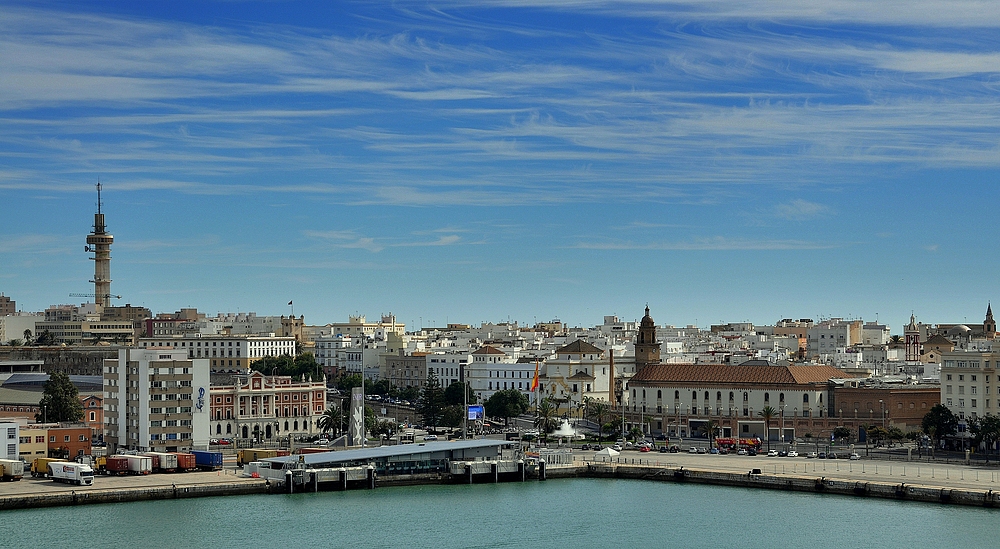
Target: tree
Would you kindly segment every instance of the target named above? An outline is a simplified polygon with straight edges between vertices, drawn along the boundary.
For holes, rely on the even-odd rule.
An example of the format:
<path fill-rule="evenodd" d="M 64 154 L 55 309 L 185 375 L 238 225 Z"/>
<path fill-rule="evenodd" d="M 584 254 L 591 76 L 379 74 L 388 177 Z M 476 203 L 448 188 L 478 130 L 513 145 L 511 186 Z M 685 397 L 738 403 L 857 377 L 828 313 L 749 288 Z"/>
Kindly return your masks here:
<path fill-rule="evenodd" d="M 430 373 L 425 384 L 421 392 L 419 404 L 415 410 L 422 416 L 424 424 L 430 426 L 432 432 L 436 432 L 436 427 L 440 424 L 443 417 L 443 410 L 445 406 L 444 392 L 440 385 L 439 381 L 434 373 Z"/>
<path fill-rule="evenodd" d="M 349 394 L 353 388 L 362 386 L 362 376 L 359 374 L 348 374 L 340 376 L 336 385 L 339 391 Z"/>
<path fill-rule="evenodd" d="M 442 412 L 441 424 L 447 427 L 461 427 L 464 416 L 462 406 L 460 405 L 449 405 L 445 406 Z"/>
<path fill-rule="evenodd" d="M 477 398 L 468 383 L 454 382 L 447 387 L 444 392 L 445 401 L 447 405 L 456 405 L 461 406 L 463 403 L 462 387 L 466 387 L 466 395 L 468 404 L 477 404 Z"/>
<path fill-rule="evenodd" d="M 522 391 L 515 389 L 507 389 L 495 392 L 484 404 L 484 410 L 486 415 L 490 417 L 504 417 L 505 425 L 509 424 L 510 418 L 518 416 L 528 411 L 530 405 L 527 397 Z"/>
<path fill-rule="evenodd" d="M 45 421 L 54 422 L 76 422 L 82 420 L 84 413 L 77 388 L 71 382 L 68 374 L 61 372 L 52 372 L 45 384 L 42 397 L 39 403 L 40 413 L 36 414 L 35 418 L 37 422 Z"/>
<path fill-rule="evenodd" d="M 969 428 L 974 437 L 974 447 L 977 447 L 981 444 L 985 444 L 987 459 L 990 451 L 1000 437 L 1000 417 L 990 414 L 969 419 Z"/>
<path fill-rule="evenodd" d="M 765 430 L 765 437 L 767 444 L 768 451 L 770 451 L 770 442 L 769 427 L 771 419 L 778 415 L 778 411 L 774 407 L 767 405 L 757 414 L 764 419 L 766 427 Z"/>
<path fill-rule="evenodd" d="M 835 439 L 848 439 L 851 435 L 851 430 L 844 426 L 839 426 L 834 429 L 833 434 Z"/>
<path fill-rule="evenodd" d="M 932 440 L 932 456 L 933 451 L 941 437 L 949 436 L 957 432 L 958 424 L 958 419 L 948 407 L 941 404 L 935 404 L 923 418 L 921 422 L 921 426 L 924 433 L 928 434 Z"/>
<path fill-rule="evenodd" d="M 23 333 L 23 338 L 26 345 L 31 345 L 33 341 L 33 337 L 32 333 L 30 329 L 25 329 Z"/>
<path fill-rule="evenodd" d="M 632 438 L 633 442 L 637 442 L 639 438 L 640 438 L 644 435 L 642 428 L 639 426 L 632 426 L 628 432 L 630 438 Z"/>
<path fill-rule="evenodd" d="M 713 448 L 713 442 L 714 438 L 718 433 L 719 429 L 719 425 L 717 421 L 711 419 L 705 423 L 702 428 L 709 440 L 709 448 Z"/>
<path fill-rule="evenodd" d="M 867 428 L 867 436 L 873 440 L 873 443 L 876 447 L 881 445 L 882 442 L 889 437 L 889 432 L 880 426 L 874 425 Z"/>
<path fill-rule="evenodd" d="M 599 429 L 599 438 L 598 443 L 602 442 L 604 427 L 611 413 L 610 408 L 605 402 L 599 401 L 591 403 L 588 407 L 589 413 L 598 425 Z"/>
<path fill-rule="evenodd" d="M 535 427 L 544 435 L 548 435 L 556 430 L 558 422 L 556 408 L 550 399 L 546 397 L 539 402 L 537 408 L 537 414 L 535 420 Z"/>
<path fill-rule="evenodd" d="M 338 405 L 333 405 L 324 411 L 318 421 L 318 426 L 324 434 L 329 431 L 333 431 L 335 436 L 339 434 L 344 416 L 342 411 Z"/>
<path fill-rule="evenodd" d="M 44 330 L 38 336 L 35 342 L 36 345 L 43 346 L 55 345 L 56 340 L 49 330 Z"/>

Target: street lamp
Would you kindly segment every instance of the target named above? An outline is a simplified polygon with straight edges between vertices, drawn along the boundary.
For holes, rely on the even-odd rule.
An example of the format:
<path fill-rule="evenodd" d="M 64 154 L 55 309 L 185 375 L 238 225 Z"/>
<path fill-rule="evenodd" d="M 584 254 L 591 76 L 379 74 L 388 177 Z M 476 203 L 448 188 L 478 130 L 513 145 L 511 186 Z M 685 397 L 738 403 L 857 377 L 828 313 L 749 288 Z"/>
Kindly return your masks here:
<path fill-rule="evenodd" d="M 785 406 L 783 403 L 779 407 L 779 413 L 781 420 L 781 426 L 780 443 L 784 448 L 784 438 L 785 428 L 783 411 Z"/>

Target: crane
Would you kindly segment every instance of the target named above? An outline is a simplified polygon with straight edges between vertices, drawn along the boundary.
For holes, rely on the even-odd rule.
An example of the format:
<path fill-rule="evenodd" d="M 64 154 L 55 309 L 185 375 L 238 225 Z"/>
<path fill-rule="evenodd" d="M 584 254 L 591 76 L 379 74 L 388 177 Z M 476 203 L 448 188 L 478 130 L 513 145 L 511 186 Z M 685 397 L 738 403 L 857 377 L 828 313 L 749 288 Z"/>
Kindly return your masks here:
<path fill-rule="evenodd" d="M 70 293 L 68 297 L 83 297 L 96 298 L 98 294 L 94 293 Z M 120 299 L 123 297 L 120 295 L 116 295 L 106 294 L 102 296 L 107 300 L 110 299 Z"/>

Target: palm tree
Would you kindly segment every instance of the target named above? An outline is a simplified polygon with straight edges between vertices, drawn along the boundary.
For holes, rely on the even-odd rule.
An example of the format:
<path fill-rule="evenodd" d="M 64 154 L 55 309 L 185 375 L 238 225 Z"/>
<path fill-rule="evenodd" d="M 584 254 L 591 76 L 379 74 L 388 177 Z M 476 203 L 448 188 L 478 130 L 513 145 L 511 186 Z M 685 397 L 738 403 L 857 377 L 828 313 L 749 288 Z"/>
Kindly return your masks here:
<path fill-rule="evenodd" d="M 342 422 L 343 414 L 338 405 L 333 405 L 323 412 L 318 421 L 318 425 L 324 434 L 329 431 L 333 431 L 335 435 L 339 434 L 339 430 Z"/>
<path fill-rule="evenodd" d="M 778 415 L 778 411 L 774 408 L 768 405 L 761 410 L 758 415 L 764 419 L 766 427 L 765 430 L 765 437 L 767 441 L 767 448 L 770 452 L 770 446 L 769 427 L 771 419 Z"/>
<path fill-rule="evenodd" d="M 547 439 L 547 435 L 555 430 L 556 426 L 557 409 L 549 398 L 544 398 L 538 404 L 536 413 L 535 426 L 543 437 Z"/>
<path fill-rule="evenodd" d="M 603 402 L 598 402 L 590 404 L 590 411 L 593 417 L 595 418 L 599 428 L 599 445 L 602 441 L 602 437 L 605 423 L 610 413 L 608 405 Z"/>
<path fill-rule="evenodd" d="M 711 449 L 713 446 L 713 442 L 714 438 L 717 434 L 719 429 L 719 423 L 711 419 L 705 423 L 702 428 L 706 434 L 709 440 L 709 448 Z"/>

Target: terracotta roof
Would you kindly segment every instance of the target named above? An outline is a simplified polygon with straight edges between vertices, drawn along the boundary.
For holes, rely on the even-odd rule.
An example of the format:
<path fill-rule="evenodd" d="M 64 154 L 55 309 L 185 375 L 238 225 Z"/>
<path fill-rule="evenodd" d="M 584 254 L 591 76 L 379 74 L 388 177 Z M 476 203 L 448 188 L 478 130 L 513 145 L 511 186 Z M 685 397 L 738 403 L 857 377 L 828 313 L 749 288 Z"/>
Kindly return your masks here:
<path fill-rule="evenodd" d="M 501 355 L 505 356 L 507 354 L 489 345 L 484 345 L 486 346 L 481 347 L 471 354 L 478 355 Z"/>
<path fill-rule="evenodd" d="M 571 354 L 599 354 L 604 352 L 603 350 L 593 345 L 582 340 L 578 340 L 556 350 L 555 353 L 558 354 L 564 353 Z"/>
<path fill-rule="evenodd" d="M 779 385 L 794 385 L 814 383 L 824 383 L 833 378 L 849 377 L 842 371 L 829 365 L 790 365 L 786 366 L 745 364 L 741 365 L 709 364 L 654 364 L 643 367 L 629 383 L 661 383 L 665 382 L 758 384 Z"/>
<path fill-rule="evenodd" d="M 927 345 L 954 345 L 954 343 L 943 336 L 939 334 L 935 334 L 922 344 Z"/>

